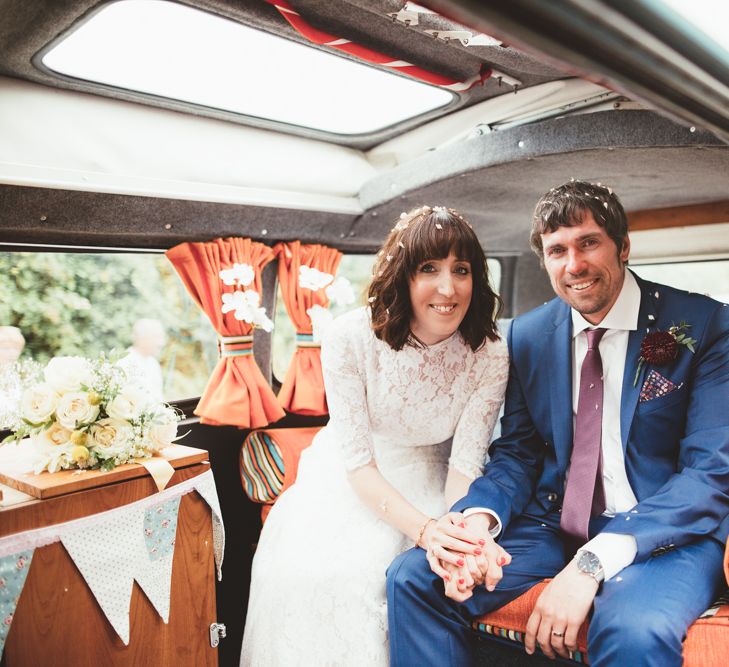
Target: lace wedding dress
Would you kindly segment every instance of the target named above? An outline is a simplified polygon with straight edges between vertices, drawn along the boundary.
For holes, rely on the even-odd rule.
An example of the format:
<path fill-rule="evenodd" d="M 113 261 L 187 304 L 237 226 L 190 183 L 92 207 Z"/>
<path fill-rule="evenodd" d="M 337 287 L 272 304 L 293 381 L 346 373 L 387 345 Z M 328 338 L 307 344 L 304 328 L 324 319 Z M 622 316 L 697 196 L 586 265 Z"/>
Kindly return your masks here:
<path fill-rule="evenodd" d="M 413 546 L 412 541 L 383 521 L 360 501 L 347 481 L 347 472 L 374 460 L 384 477 L 407 499 L 428 516 L 439 517 L 446 511 L 444 487 L 448 464 L 473 479 L 480 474 L 487 457 L 487 449 L 502 400 L 508 375 L 508 357 L 505 342 L 489 342 L 474 353 L 457 333 L 446 340 L 425 348 L 406 347 L 396 352 L 372 334 L 367 309 L 357 309 L 335 320 L 322 348 L 322 361 L 331 420 L 302 454 L 296 483 L 278 499 L 264 526 L 253 564 L 250 598 L 240 665 L 254 667 L 387 666 L 388 660 L 385 571 L 395 556 Z"/>

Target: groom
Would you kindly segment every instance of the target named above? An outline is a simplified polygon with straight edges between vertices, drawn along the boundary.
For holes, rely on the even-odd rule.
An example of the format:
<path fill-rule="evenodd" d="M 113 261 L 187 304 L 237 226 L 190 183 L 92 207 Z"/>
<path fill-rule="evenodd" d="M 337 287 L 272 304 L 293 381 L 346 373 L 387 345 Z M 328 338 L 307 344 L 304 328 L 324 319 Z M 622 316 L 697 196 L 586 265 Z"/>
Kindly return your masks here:
<path fill-rule="evenodd" d="M 588 639 L 590 665 L 680 665 L 686 628 L 713 602 L 721 583 L 723 549 L 729 532 L 729 307 L 709 298 L 641 280 L 626 268 L 630 249 L 625 212 L 611 189 L 574 180 L 548 192 L 536 207 L 530 244 L 541 259 L 558 298 L 514 320 L 509 335 L 511 366 L 501 436 L 493 445 L 491 462 L 452 511 L 464 513 L 466 528 L 485 543 L 473 586 L 464 585 L 460 574 L 445 584 L 431 571 L 425 552 L 416 548 L 400 556 L 388 570 L 389 634 L 392 666 L 472 664 L 472 619 L 512 601 L 543 578 L 554 577 L 542 593 L 527 624 L 525 643 L 528 654 L 538 646 L 551 658 L 577 648 L 577 631 L 592 610 Z M 511 562 L 498 559 L 494 539 L 511 555 Z"/>

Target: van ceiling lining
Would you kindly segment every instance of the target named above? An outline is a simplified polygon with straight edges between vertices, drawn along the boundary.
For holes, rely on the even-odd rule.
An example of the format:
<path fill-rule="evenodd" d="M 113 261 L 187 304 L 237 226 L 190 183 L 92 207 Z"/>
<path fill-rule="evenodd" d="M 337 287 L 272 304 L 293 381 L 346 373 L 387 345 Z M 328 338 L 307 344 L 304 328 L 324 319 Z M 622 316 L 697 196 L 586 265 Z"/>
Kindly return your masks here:
<path fill-rule="evenodd" d="M 390 169 L 366 182 L 360 192 L 360 202 L 363 210 L 367 210 L 415 189 L 429 187 L 432 183 L 503 163 L 523 161 L 539 156 L 560 154 L 587 149 L 600 149 L 607 150 L 659 146 L 683 147 L 698 146 L 713 146 L 725 148 L 729 155 L 729 147 L 709 132 L 691 130 L 653 112 L 644 110 L 612 110 L 559 118 L 482 134 L 475 134 L 469 138 L 424 154 L 419 158 Z M 716 175 L 712 178 L 707 175 L 708 183 L 717 179 Z M 718 179 L 726 186 L 726 177 Z"/>
<path fill-rule="evenodd" d="M 528 251 L 528 231 L 535 202 L 546 190 L 573 177 L 606 183 L 614 189 L 628 211 L 726 200 L 726 175 L 729 171 L 729 147 L 707 132 L 691 131 L 649 111 L 609 111 L 547 121 L 494 132 L 440 149 L 375 178 L 365 188 L 367 212 L 359 216 L 276 208 L 69 191 L 17 186 L 0 186 L 0 241 L 115 246 L 131 244 L 152 248 L 166 248 L 184 240 L 206 240 L 223 235 L 243 235 L 271 244 L 279 240 L 297 239 L 327 244 L 346 251 L 368 252 L 378 247 L 402 211 L 425 204 L 453 206 L 471 222 L 490 255 L 510 255 Z M 432 179 L 422 178 L 425 173 L 436 174 Z"/>
<path fill-rule="evenodd" d="M 440 149 L 370 180 L 361 191 L 362 208 L 366 210 L 352 230 L 356 237 L 383 238 L 401 212 L 423 204 L 452 206 L 460 210 L 473 225 L 488 251 L 497 254 L 528 249 L 528 231 L 534 206 L 543 192 L 572 178 L 603 182 L 613 187 L 627 211 L 726 200 L 726 175 L 729 171 L 729 147 L 709 132 L 690 130 L 651 111 L 607 111 L 550 120 L 482 135 Z"/>
<path fill-rule="evenodd" d="M 290 3 L 316 28 L 356 41 L 362 45 L 442 75 L 465 79 L 479 73 L 483 65 L 491 66 L 521 81 L 525 87 L 565 77 L 560 73 L 532 57 L 505 46 L 484 46 L 464 47 L 456 39 L 449 42 L 434 38 L 424 31 L 431 29 L 464 29 L 460 25 L 433 14 L 420 14 L 419 25 L 409 27 L 388 17 L 388 13 L 398 12 L 403 3 L 398 0 L 295 0 Z M 440 115 L 440 109 L 373 133 L 351 137 L 302 128 L 233 113 L 76 80 L 39 69 L 31 61 L 40 51 L 78 20 L 103 5 L 106 0 L 2 0 L 2 20 L 0 24 L 0 74 L 6 75 L 52 86 L 107 96 L 148 105 L 321 139 L 362 149 L 368 149 Z M 260 0 L 186 0 L 185 4 L 312 46 L 310 42 L 296 32 L 271 4 Z M 512 89 L 493 80 L 459 95 L 455 107 L 466 107 L 486 99 L 507 93 Z M 328 47 L 312 47 L 332 51 Z"/>

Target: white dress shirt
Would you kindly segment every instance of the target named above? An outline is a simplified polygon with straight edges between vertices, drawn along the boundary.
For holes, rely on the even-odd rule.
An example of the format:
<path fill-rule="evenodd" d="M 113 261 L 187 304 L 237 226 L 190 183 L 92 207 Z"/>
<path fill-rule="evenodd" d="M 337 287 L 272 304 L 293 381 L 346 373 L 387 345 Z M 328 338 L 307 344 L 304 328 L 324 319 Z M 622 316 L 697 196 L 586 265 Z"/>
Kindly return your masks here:
<path fill-rule="evenodd" d="M 598 345 L 603 367 L 602 465 L 606 507 L 604 516 L 611 516 L 619 512 L 626 512 L 636 505 L 637 501 L 627 477 L 621 437 L 621 399 L 629 332 L 637 329 L 641 295 L 640 289 L 632 273 L 626 270 L 623 285 L 617 300 L 603 320 L 597 325 L 592 325 L 572 308 L 572 381 L 573 427 L 577 412 L 581 369 L 587 350 L 587 337 L 584 330 L 597 326 L 607 330 Z M 610 579 L 633 561 L 637 552 L 637 544 L 634 536 L 602 532 L 582 547 L 595 553 L 603 565 L 606 579 Z"/>
<path fill-rule="evenodd" d="M 596 327 L 608 329 L 598 344 L 603 366 L 604 395 L 603 402 L 602 435 L 603 482 L 605 492 L 606 510 L 603 516 L 611 516 L 616 513 L 628 511 L 638 503 L 628 480 L 623 453 L 620 423 L 622 388 L 629 332 L 637 329 L 641 295 L 640 289 L 632 273 L 626 270 L 623 285 L 617 300 L 603 320 L 597 326 L 586 321 L 579 312 L 572 309 L 572 382 L 573 426 L 577 411 L 581 368 L 587 351 L 586 329 Z M 583 548 L 596 554 L 602 563 L 606 579 L 610 579 L 633 561 L 637 552 L 637 544 L 634 536 L 603 532 L 586 543 Z M 493 516 L 498 523 L 490 532 L 494 537 L 501 531 L 501 522 L 496 513 L 486 508 L 473 507 L 464 511 L 465 516 L 484 512 Z"/>

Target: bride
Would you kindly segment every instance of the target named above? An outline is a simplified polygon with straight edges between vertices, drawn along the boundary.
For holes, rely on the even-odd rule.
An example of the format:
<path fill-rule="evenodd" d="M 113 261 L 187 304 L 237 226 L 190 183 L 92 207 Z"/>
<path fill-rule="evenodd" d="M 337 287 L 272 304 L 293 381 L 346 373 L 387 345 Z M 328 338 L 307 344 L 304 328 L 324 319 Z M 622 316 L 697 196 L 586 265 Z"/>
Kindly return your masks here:
<path fill-rule="evenodd" d="M 301 457 L 296 484 L 279 498 L 265 523 L 253 564 L 251 590 L 240 665 L 256 667 L 388 665 L 385 572 L 393 558 L 414 544 L 441 554 L 441 560 L 457 565 L 480 551 L 478 541 L 469 539 L 455 514 L 435 520 L 464 495 L 487 461 L 487 448 L 502 401 L 508 374 L 508 353 L 494 325 L 501 303 L 490 287 L 485 257 L 472 227 L 453 209 L 426 206 L 402 215 L 380 251 L 369 291 L 370 307 L 355 310 L 337 319 L 322 344 L 322 363 L 331 420 Z M 457 551 L 455 556 L 437 546 L 447 546 Z"/>

